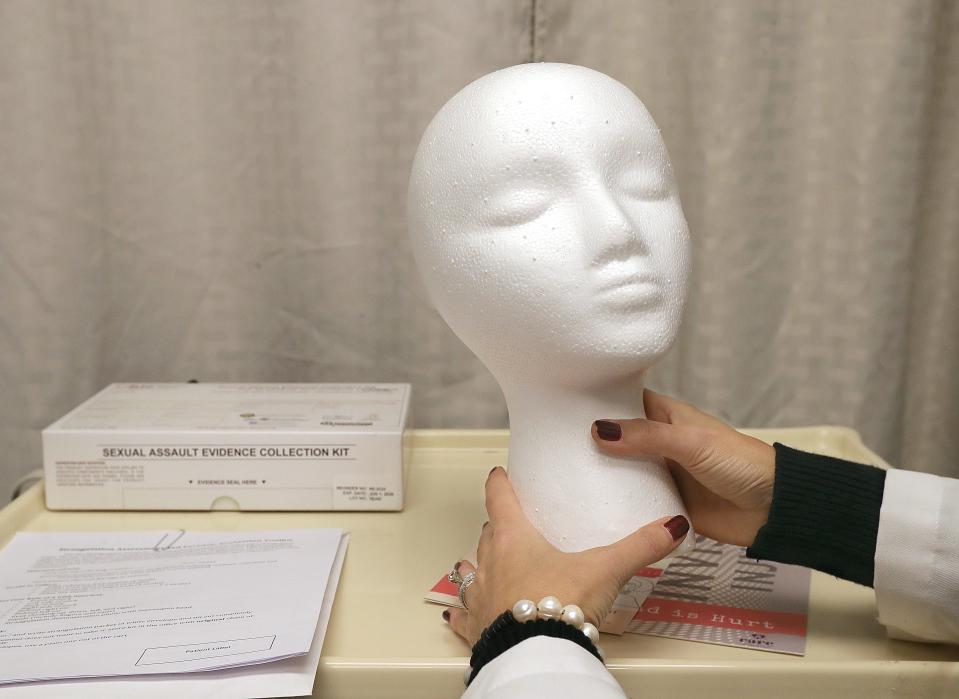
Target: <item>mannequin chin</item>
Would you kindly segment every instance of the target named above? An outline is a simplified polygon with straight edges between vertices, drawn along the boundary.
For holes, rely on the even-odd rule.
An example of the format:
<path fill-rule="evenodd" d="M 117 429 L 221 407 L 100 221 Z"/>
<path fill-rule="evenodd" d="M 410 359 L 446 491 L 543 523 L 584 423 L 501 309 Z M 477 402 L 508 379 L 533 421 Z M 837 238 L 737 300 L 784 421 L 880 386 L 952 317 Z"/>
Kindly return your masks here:
<path fill-rule="evenodd" d="M 568 552 L 611 543 L 655 518 L 686 513 L 670 475 L 660 459 L 624 460 L 602 454 L 590 439 L 591 422 L 600 418 L 643 416 L 644 372 L 668 350 L 676 335 L 686 295 L 689 263 L 688 231 L 664 143 L 648 111 L 629 89 L 606 75 L 583 67 L 563 64 L 525 64 L 494 72 L 465 87 L 441 108 L 423 135 L 412 166 L 408 202 L 409 227 L 414 254 L 433 303 L 452 329 L 489 368 L 505 393 L 511 419 L 510 477 L 529 518 L 554 545 Z"/>

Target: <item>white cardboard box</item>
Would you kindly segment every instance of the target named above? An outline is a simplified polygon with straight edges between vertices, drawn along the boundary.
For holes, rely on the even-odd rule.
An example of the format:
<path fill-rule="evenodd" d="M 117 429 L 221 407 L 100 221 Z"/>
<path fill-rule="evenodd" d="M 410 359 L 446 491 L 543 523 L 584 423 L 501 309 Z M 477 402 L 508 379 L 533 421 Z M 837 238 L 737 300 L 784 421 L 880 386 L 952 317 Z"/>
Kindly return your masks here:
<path fill-rule="evenodd" d="M 169 510 L 401 510 L 404 498 L 404 438 L 410 395 L 410 384 L 207 384 L 139 383 L 110 385 L 43 431 L 46 504 L 49 509 Z"/>

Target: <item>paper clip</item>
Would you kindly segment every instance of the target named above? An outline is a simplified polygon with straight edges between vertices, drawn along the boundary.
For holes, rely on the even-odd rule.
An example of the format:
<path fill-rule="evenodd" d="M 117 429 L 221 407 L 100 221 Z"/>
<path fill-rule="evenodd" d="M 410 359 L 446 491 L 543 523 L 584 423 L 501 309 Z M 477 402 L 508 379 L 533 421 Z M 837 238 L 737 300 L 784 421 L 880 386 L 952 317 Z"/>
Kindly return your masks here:
<path fill-rule="evenodd" d="M 181 529 L 175 533 L 170 541 L 164 545 L 164 542 L 171 533 L 165 533 L 153 548 L 154 551 L 163 551 L 168 550 L 174 546 L 180 539 L 185 534 L 185 530 Z"/>

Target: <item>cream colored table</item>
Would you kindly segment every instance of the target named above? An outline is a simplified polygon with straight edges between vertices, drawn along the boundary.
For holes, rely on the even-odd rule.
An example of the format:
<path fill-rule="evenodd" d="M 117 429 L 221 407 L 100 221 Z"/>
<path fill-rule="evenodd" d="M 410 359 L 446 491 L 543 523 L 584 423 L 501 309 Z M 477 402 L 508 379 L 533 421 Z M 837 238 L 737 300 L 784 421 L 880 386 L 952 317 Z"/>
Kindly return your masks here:
<path fill-rule="evenodd" d="M 0 512 L 0 547 L 17 531 L 81 531 L 165 529 L 176 528 L 231 531 L 307 527 L 341 527 L 353 532 L 313 693 L 327 699 L 425 699 L 458 697 L 469 651 L 441 619 L 441 608 L 421 601 L 424 593 L 476 539 L 485 517 L 481 487 L 491 466 L 506 463 L 506 431 L 419 431 L 411 434 L 412 451 L 406 511 L 399 513 L 245 513 L 53 512 L 45 509 L 39 484 Z M 876 621 L 873 591 L 817 573 L 813 574 L 807 655 L 802 658 L 646 636 L 603 637 L 610 668 L 631 697 L 729 697 L 758 696 L 795 697 L 959 697 L 959 648 L 889 641 Z M 878 457 L 864 448 L 856 432 L 841 428 L 814 428 L 748 431 L 755 436 L 809 450 L 884 465 Z"/>

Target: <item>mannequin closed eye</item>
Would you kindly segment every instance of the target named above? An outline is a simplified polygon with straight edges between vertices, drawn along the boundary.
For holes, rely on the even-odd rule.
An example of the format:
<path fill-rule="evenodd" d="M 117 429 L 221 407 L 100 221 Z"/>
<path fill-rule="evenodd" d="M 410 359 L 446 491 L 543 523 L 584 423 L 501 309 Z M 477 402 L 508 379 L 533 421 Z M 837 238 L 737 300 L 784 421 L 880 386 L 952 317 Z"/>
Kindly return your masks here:
<path fill-rule="evenodd" d="M 665 173 L 659 172 L 652 168 L 644 168 L 642 169 L 631 169 L 612 179 L 621 191 L 630 197 L 642 200 L 658 200 L 666 198 L 670 193 L 669 180 Z"/>
<path fill-rule="evenodd" d="M 554 199 L 551 193 L 543 188 L 535 185 L 511 187 L 498 192 L 484 199 L 479 218 L 487 225 L 497 227 L 505 227 L 522 225 L 533 221 L 538 218 L 548 210 L 552 204 Z"/>

